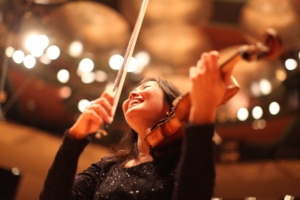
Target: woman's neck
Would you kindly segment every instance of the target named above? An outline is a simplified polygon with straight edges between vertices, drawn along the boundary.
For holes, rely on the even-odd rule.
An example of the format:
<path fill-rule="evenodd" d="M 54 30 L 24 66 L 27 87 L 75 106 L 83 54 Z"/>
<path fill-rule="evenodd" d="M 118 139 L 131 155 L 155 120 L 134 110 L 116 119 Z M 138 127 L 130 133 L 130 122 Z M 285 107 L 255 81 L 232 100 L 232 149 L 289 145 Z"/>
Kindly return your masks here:
<path fill-rule="evenodd" d="M 140 155 L 145 156 L 150 155 L 150 150 L 148 145 L 145 141 L 144 139 L 146 135 L 140 136 L 139 134 L 137 144 L 138 151 L 138 155 Z"/>
<path fill-rule="evenodd" d="M 145 134 L 138 134 L 138 139 L 137 143 L 138 153 L 137 157 L 132 159 L 125 163 L 125 168 L 128 168 L 136 166 L 143 163 L 152 161 L 153 159 L 152 155 L 150 154 L 150 150 L 148 145 L 147 144 L 144 140 Z"/>

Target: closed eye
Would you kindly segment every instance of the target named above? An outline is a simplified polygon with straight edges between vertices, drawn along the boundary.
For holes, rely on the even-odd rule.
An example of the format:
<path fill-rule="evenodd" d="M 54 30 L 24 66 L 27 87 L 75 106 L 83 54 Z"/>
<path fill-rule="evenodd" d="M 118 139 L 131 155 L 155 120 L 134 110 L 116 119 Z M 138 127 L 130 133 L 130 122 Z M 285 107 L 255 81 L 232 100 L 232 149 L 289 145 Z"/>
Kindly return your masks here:
<path fill-rule="evenodd" d="M 151 87 L 151 85 L 145 85 L 140 89 L 145 89 Z"/>

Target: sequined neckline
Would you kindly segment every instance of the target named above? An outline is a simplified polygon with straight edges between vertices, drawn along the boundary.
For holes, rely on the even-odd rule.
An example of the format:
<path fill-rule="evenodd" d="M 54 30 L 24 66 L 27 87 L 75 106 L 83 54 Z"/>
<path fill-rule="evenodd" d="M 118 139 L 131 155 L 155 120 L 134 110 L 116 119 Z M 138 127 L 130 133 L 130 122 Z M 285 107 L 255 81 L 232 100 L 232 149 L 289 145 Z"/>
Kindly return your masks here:
<path fill-rule="evenodd" d="M 145 161 L 146 162 L 141 162 L 137 164 L 133 163 L 136 161 L 133 160 L 129 160 L 131 161 L 127 161 L 122 164 L 123 168 L 128 169 L 138 167 L 142 165 L 145 165 L 150 163 L 153 164 L 153 160 Z M 129 165 L 128 162 L 129 162 L 132 161 L 133 162 L 132 166 L 128 166 L 129 167 L 125 166 L 128 164 Z"/>

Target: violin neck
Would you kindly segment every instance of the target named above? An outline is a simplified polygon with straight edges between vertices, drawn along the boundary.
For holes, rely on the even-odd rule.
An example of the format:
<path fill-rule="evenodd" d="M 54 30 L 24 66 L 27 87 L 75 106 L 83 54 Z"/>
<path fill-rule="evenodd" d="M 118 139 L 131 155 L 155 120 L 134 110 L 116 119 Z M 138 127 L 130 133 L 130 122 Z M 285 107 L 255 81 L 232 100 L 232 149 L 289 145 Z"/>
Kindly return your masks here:
<path fill-rule="evenodd" d="M 242 59 L 248 59 L 246 58 L 245 57 L 245 53 L 242 52 L 244 51 L 238 51 L 228 59 L 220 65 L 220 69 L 222 74 L 231 73 L 236 63 Z M 233 76 L 231 76 L 230 79 L 227 84 L 227 89 L 222 102 L 220 105 L 222 105 L 224 104 L 234 96 L 235 96 L 240 89 L 240 87 L 239 85 Z"/>
<path fill-rule="evenodd" d="M 219 68 L 223 74 L 226 74 L 228 72 L 233 71 L 233 69 L 236 63 L 242 59 L 243 57 L 241 53 L 240 52 L 236 52 L 235 54 L 231 56 L 231 57 L 221 64 Z"/>
<path fill-rule="evenodd" d="M 230 71 L 232 71 L 237 62 L 238 62 L 241 60 L 245 60 L 249 61 L 254 60 L 258 60 L 258 56 L 253 53 L 254 52 L 247 51 L 249 47 L 250 46 L 243 46 L 234 54 L 230 57 L 224 62 L 219 67 L 222 73 L 224 74 Z M 262 53 L 261 55 L 263 55 Z"/>

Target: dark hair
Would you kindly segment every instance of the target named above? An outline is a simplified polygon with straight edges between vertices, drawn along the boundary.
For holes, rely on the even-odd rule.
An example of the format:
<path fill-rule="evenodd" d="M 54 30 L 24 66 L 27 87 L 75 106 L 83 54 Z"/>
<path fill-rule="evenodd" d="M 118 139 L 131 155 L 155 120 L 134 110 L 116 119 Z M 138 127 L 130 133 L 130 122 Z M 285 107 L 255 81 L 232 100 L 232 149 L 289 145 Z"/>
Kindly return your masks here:
<path fill-rule="evenodd" d="M 137 144 L 138 135 L 137 134 L 134 130 L 129 127 L 128 128 L 129 130 L 125 133 L 118 144 L 114 145 L 112 149 L 115 155 L 111 158 L 115 161 L 122 161 L 131 159 L 137 156 L 138 155 Z M 146 78 L 141 81 L 137 86 L 149 81 L 153 81 L 157 82 L 159 86 L 162 90 L 164 95 L 164 100 L 169 104 L 171 111 L 173 107 L 173 101 L 178 97 L 181 95 L 180 91 L 172 84 L 168 81 L 157 77 L 155 78 Z"/>

